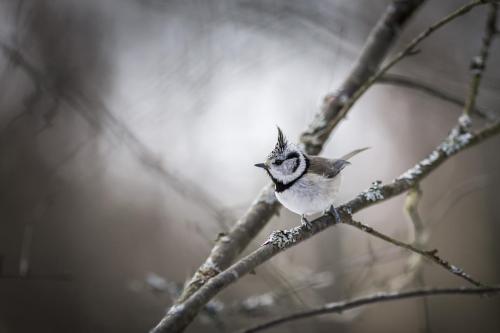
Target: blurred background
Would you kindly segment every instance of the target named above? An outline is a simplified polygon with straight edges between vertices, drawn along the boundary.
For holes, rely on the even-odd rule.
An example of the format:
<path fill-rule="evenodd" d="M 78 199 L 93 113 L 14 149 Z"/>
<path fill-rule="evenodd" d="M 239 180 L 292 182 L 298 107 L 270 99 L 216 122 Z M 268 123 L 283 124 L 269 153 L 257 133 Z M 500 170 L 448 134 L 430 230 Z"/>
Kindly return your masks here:
<path fill-rule="evenodd" d="M 323 97 L 337 88 L 350 69 L 367 36 L 390 1 L 302 0 L 177 0 L 0 0 L 0 332 L 147 332 L 163 316 L 182 285 L 206 257 L 218 234 L 225 231 L 245 210 L 269 179 L 252 165 L 263 160 L 275 144 L 277 123 L 293 142 L 319 109 Z M 465 283 L 431 263 L 421 263 L 417 270 L 407 268 L 411 255 L 346 226 L 337 226 L 273 259 L 220 294 L 189 328 L 188 332 L 229 332 L 279 315 L 377 291 L 427 286 L 460 286 Z M 408 88 L 379 84 L 370 89 L 333 134 L 322 155 L 333 157 L 367 145 L 373 148 L 355 158 L 345 173 L 338 203 L 351 199 L 375 180 L 390 181 L 427 155 L 448 133 L 462 109 Z M 496 137 L 449 160 L 422 183 L 423 197 L 419 210 L 426 225 L 427 248 L 439 248 L 440 254 L 486 284 L 500 281 L 499 204 L 500 137 Z M 444 332 L 500 332 L 499 298 L 440 297 L 380 304 L 338 315 L 321 316 L 278 327 L 272 332 Z M 459 98 L 466 98 L 470 60 L 479 50 L 487 8 L 479 8 L 445 27 L 422 44 L 420 54 L 404 60 L 391 72 L 434 85 Z M 403 211 L 403 195 L 357 214 L 359 220 L 402 240 L 412 241 L 412 227 Z M 477 100 L 481 109 L 500 110 L 500 41 L 495 41 Z M 428 1 L 408 24 L 394 50 L 465 1 Z M 297 225 L 300 217 L 283 210 L 247 249 L 255 249 L 271 231 Z"/>

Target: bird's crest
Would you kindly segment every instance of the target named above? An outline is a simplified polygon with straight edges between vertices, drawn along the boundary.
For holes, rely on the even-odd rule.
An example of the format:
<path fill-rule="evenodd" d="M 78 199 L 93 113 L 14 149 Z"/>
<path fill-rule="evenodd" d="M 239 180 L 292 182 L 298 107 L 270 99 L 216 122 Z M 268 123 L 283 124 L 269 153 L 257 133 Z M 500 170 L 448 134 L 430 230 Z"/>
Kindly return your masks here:
<path fill-rule="evenodd" d="M 277 156 L 281 154 L 286 150 L 288 143 L 286 138 L 280 128 L 277 125 L 278 135 L 278 139 L 274 149 L 269 155 L 270 158 Z"/>

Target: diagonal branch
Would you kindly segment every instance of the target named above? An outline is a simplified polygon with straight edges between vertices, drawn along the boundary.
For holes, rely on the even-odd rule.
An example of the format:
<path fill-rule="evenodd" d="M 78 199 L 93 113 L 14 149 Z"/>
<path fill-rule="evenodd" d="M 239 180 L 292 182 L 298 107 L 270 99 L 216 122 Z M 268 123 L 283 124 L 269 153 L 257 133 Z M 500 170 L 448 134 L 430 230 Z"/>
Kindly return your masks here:
<path fill-rule="evenodd" d="M 423 250 L 416 247 L 410 244 L 405 243 L 395 239 L 380 232 L 360 222 L 350 219 L 345 219 L 341 222 L 347 224 L 392 244 L 399 247 L 404 248 L 420 255 L 432 261 L 441 266 L 448 271 L 453 274 L 468 281 L 476 286 L 483 286 L 480 282 L 474 279 L 466 273 L 461 269 L 451 264 L 437 255 L 438 250 L 436 249 L 429 251 Z"/>
<path fill-rule="evenodd" d="M 329 215 L 323 215 L 312 222 L 312 229 L 301 226 L 284 231 L 276 231 L 272 233 L 268 241 L 260 247 L 208 281 L 188 299 L 182 304 L 174 305 L 152 332 L 175 332 L 182 331 L 194 318 L 200 309 L 222 290 L 279 253 L 308 239 L 326 229 L 336 224 L 335 218 Z M 500 133 L 500 120 L 476 132 L 467 132 L 461 133 L 454 131 L 424 159 L 390 183 L 383 186 L 380 181 L 374 182 L 371 187 L 347 203 L 339 207 L 341 224 L 350 220 L 352 214 L 377 203 L 383 202 L 404 192 L 413 187 L 452 156 L 493 136 Z"/>
<path fill-rule="evenodd" d="M 329 303 L 321 307 L 306 311 L 300 312 L 285 316 L 263 323 L 242 331 L 242 333 L 252 333 L 260 331 L 289 322 L 314 316 L 331 313 L 341 313 L 348 310 L 366 305 L 391 301 L 402 300 L 412 298 L 428 296 L 449 295 L 460 296 L 475 295 L 479 296 L 488 295 L 493 295 L 497 296 L 500 292 L 500 286 L 494 286 L 490 287 L 470 288 L 460 287 L 462 288 L 429 288 L 400 292 L 377 293 L 370 296 L 362 297 L 351 300 L 331 303 Z"/>
<path fill-rule="evenodd" d="M 310 154 L 318 153 L 322 148 L 330 133 L 364 92 L 382 75 L 390 68 L 406 56 L 413 54 L 416 46 L 435 31 L 475 7 L 490 2 L 486 0 L 477 0 L 458 9 L 433 25 L 419 35 L 376 73 L 377 68 L 395 39 L 397 32 L 407 21 L 413 12 L 421 5 L 423 1 L 394 1 L 371 33 L 361 55 L 349 76 L 337 94 L 327 96 L 322 109 L 301 138 L 305 150 Z M 228 234 L 220 238 L 208 257 L 189 282 L 180 297 L 167 314 L 153 330 L 154 332 L 181 331 L 192 321 L 203 305 L 221 289 L 236 280 L 241 273 L 247 274 L 245 262 L 240 268 L 244 270 L 240 272 L 227 268 L 277 211 L 280 207 L 272 193 L 272 189 L 269 184 L 262 192 L 243 217 L 235 225 Z M 497 129 L 485 129 L 485 133 L 478 133 L 474 136 L 466 131 L 453 131 L 447 139 L 439 148 L 440 152 L 435 151 L 433 155 L 407 172 L 392 186 L 382 188 L 386 195 L 393 196 L 401 193 L 414 185 L 415 178 L 422 178 L 432 170 L 427 164 L 440 164 L 447 158 L 463 148 L 475 143 L 476 139 L 484 136 L 489 137 Z M 378 192 L 370 191 L 364 196 L 353 199 L 346 208 L 350 211 L 355 211 L 368 206 L 381 199 L 374 194 Z M 291 244 L 308 238 L 295 228 L 290 231 L 276 234 L 272 242 Z M 260 257 L 257 255 L 250 267 L 254 267 L 274 256 L 277 252 L 272 251 Z M 321 230 L 330 225 L 317 224 Z M 219 277 L 220 272 L 227 273 L 231 275 Z M 220 288 L 213 286 L 225 281 Z"/>
<path fill-rule="evenodd" d="M 415 38 L 402 50 L 393 57 L 374 74 L 367 79 L 353 94 L 349 95 L 342 94 L 332 97 L 332 101 L 341 100 L 340 109 L 331 109 L 327 107 L 324 112 L 317 115 L 315 121 L 314 125 L 309 128 L 308 132 L 303 135 L 301 139 L 304 144 L 314 146 L 313 152 L 316 152 L 322 146 L 317 144 L 324 142 L 331 132 L 345 116 L 361 96 L 383 75 L 391 68 L 404 58 L 415 53 L 416 48 L 420 43 L 434 32 L 455 19 L 465 14 L 477 6 L 495 2 L 491 0 L 476 0 L 459 8 L 434 24 L 421 33 Z"/>
<path fill-rule="evenodd" d="M 332 131 L 346 114 L 360 95 L 359 91 L 365 86 L 365 82 L 376 74 L 388 51 L 392 45 L 400 30 L 416 10 L 422 5 L 423 1 L 393 1 L 382 18 L 378 22 L 370 34 L 360 56 L 357 60 L 350 74 L 343 83 L 341 87 L 335 93 L 327 95 L 324 100 L 321 111 L 316 114 L 314 119 L 305 132 L 301 135 L 301 142 L 304 144 L 306 152 L 313 155 L 319 153 Z"/>
<path fill-rule="evenodd" d="M 220 238 L 205 261 L 198 269 L 186 286 L 176 303 L 180 304 L 187 300 L 190 296 L 210 279 L 229 266 L 263 228 L 272 217 L 277 214 L 281 206 L 274 196 L 274 189 L 270 183 L 261 192 L 242 217 L 236 222 L 227 235 Z M 408 0 L 404 1 L 394 0 L 388 7 L 371 32 L 363 49 L 351 72 L 339 89 L 343 98 L 349 98 L 360 88 L 364 81 L 374 74 L 376 70 L 383 60 L 402 29 L 414 13 L 422 4 L 425 0 Z M 325 98 L 322 109 L 303 136 L 310 132 L 314 132 L 334 118 L 328 115 L 337 113 L 342 107 L 345 100 L 333 98 L 331 94 Z M 327 135 L 318 136 L 314 134 L 309 134 L 310 140 L 304 142 L 304 149 L 310 154 L 319 153 L 327 139 Z"/>

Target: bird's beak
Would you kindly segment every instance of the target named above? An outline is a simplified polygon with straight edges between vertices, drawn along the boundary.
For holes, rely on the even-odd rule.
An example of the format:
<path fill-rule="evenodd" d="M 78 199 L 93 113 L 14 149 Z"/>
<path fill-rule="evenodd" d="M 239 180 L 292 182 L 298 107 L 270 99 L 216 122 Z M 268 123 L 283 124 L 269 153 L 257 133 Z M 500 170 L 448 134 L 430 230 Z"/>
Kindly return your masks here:
<path fill-rule="evenodd" d="M 259 163 L 254 165 L 257 167 L 262 168 L 266 170 L 268 169 L 267 165 L 264 163 Z"/>

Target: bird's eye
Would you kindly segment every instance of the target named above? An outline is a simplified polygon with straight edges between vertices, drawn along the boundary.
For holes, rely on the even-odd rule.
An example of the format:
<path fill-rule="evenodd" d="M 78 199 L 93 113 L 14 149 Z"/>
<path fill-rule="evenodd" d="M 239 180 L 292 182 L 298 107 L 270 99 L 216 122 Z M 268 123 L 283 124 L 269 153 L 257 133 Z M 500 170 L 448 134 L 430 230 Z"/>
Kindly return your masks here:
<path fill-rule="evenodd" d="M 283 163 L 283 160 L 276 160 L 275 159 L 274 164 L 279 166 L 280 165 Z"/>

